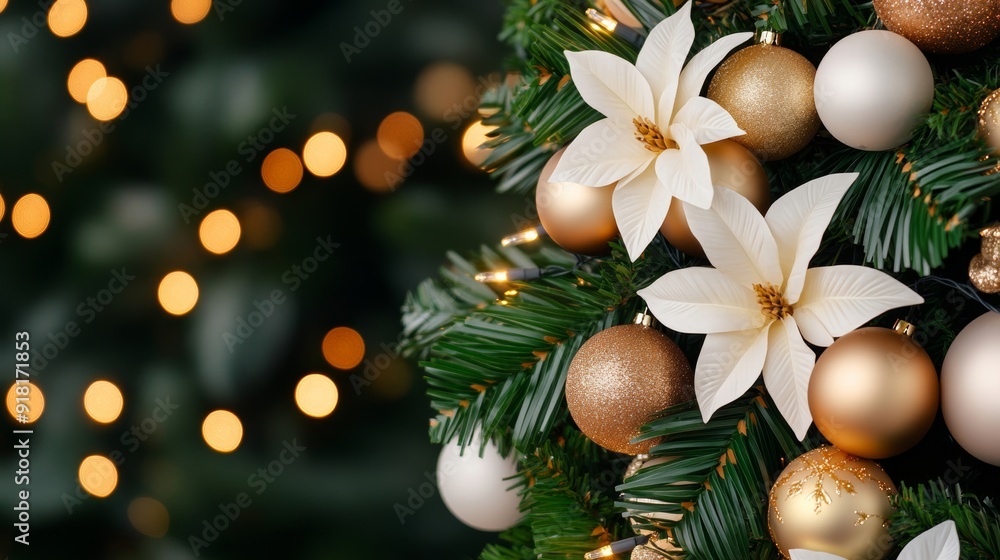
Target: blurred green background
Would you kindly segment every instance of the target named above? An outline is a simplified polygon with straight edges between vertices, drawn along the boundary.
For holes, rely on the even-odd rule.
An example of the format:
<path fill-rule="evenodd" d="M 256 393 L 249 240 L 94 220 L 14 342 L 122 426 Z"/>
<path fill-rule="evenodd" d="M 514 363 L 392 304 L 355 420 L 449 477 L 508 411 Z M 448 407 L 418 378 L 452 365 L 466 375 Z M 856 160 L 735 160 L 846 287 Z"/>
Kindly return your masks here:
<path fill-rule="evenodd" d="M 393 352 L 404 293 L 437 269 L 446 249 L 466 250 L 508 234 L 528 201 L 495 198 L 490 181 L 463 156 L 462 134 L 477 118 L 474 101 L 481 83 L 501 66 L 504 53 L 496 38 L 502 14 L 501 2 L 380 0 L 341 2 L 217 0 L 202 20 L 183 25 L 172 14 L 170 1 L 89 0 L 83 30 L 59 39 L 44 24 L 52 0 L 0 2 L 0 121 L 5 138 L 0 153 L 0 288 L 5 392 L 14 381 L 14 335 L 24 330 L 32 336 L 32 378 L 45 396 L 45 413 L 31 426 L 29 547 L 15 543 L 16 463 L 12 430 L 23 428 L 7 415 L 2 461 L 0 554 L 12 558 L 194 558 L 190 536 L 206 539 L 204 526 L 245 492 L 253 501 L 198 551 L 198 558 L 439 558 L 473 557 L 491 536 L 466 528 L 450 516 L 436 495 L 424 499 L 439 451 L 426 440 L 429 411 L 418 369 Z M 297 188 L 282 195 L 265 187 L 260 168 L 266 154 L 283 147 L 301 155 L 306 140 L 317 131 L 335 132 L 346 144 L 346 165 L 330 178 L 305 173 Z M 129 107 L 103 126 L 66 89 L 70 70 L 84 58 L 95 58 L 130 91 Z M 298 380 L 311 371 L 328 375 L 340 389 L 337 408 L 326 418 L 309 418 L 297 409 L 293 395 Z M 239 219 L 242 233 L 235 250 L 213 255 L 199 243 L 199 222 L 209 211 L 228 208 Z M 325 359 L 320 345 L 328 330 L 342 326 L 356 330 L 366 342 L 364 361 L 349 371 L 336 370 Z M 173 269 L 191 273 L 200 288 L 196 307 L 184 316 L 169 315 L 157 301 L 157 284 Z M 242 421 L 243 441 L 232 454 L 213 452 L 201 436 L 201 422 L 214 409 L 232 410 Z M 109 425 L 93 421 L 83 409 L 83 393 L 99 378 L 116 383 L 124 397 L 124 411 Z M 106 498 L 92 498 L 78 489 L 78 467 L 92 453 L 118 461 L 115 490 Z M 14 203 L 30 192 L 46 199 L 52 219 L 42 235 L 28 240 L 14 231 Z M 231 352 L 225 339 L 276 290 L 288 297 Z M 374 141 L 384 117 L 399 110 L 417 117 L 424 142 L 386 124 L 382 147 Z M 286 274 L 313 254 L 319 238 L 338 244 L 331 256 L 293 283 Z M 422 149 L 408 165 L 381 152 Z M 266 134 L 276 110 L 290 115 L 287 126 Z M 281 451 L 292 442 L 307 449 L 283 465 Z M 264 484 L 252 475 L 270 467 L 281 472 Z M 135 278 L 115 294 L 115 274 Z M 174 8 L 198 11 L 198 2 L 175 2 Z M 55 6 L 72 12 L 74 1 L 60 0 Z M 240 171 L 225 171 L 232 159 Z"/>

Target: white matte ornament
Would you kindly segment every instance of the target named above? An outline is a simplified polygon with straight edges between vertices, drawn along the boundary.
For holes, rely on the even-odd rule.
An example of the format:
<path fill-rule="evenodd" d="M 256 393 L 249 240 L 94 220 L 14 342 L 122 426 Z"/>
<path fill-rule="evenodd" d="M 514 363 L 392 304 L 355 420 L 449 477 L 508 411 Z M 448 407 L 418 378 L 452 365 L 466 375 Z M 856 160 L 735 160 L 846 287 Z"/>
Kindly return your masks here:
<path fill-rule="evenodd" d="M 516 489 L 507 489 L 517 481 L 505 479 L 518 473 L 516 457 L 503 458 L 494 442 L 489 442 L 484 449 L 483 457 L 479 457 L 480 438 L 477 434 L 471 444 L 465 448 L 464 455 L 460 455 L 461 447 L 453 442 L 445 445 L 440 453 L 437 469 L 437 481 L 442 500 L 453 515 L 468 526 L 483 531 L 499 532 L 513 527 L 522 516 L 518 509 L 520 500 Z"/>
<path fill-rule="evenodd" d="M 900 35 L 885 30 L 867 30 L 850 35 L 837 42 L 822 59 L 816 73 L 814 85 L 814 98 L 817 111 L 824 126 L 837 140 L 858 150 L 878 151 L 896 148 L 909 140 L 920 115 L 930 110 L 934 93 L 934 79 L 930 65 L 920 50 L 912 43 Z"/>
<path fill-rule="evenodd" d="M 963 449 L 979 459 L 996 466 L 1000 466 L 1000 408 L 1000 358 L 1000 314 L 989 312 L 974 320 L 958 334 L 947 353 L 941 369 L 941 396 L 943 416 L 948 429 Z"/>

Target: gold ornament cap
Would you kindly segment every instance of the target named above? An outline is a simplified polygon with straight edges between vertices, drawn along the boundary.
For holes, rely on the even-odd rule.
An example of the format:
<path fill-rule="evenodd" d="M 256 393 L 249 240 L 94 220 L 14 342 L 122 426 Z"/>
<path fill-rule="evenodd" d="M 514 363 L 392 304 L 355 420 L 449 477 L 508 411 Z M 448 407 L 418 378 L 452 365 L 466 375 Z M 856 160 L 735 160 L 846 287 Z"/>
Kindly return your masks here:
<path fill-rule="evenodd" d="M 757 33 L 757 35 L 755 39 L 756 43 L 775 46 L 780 46 L 781 40 L 781 35 L 771 30 L 762 30 Z"/>
<path fill-rule="evenodd" d="M 989 294 L 1000 293 L 1000 224 L 995 224 L 981 230 L 981 252 L 972 258 L 969 268 L 969 278 L 974 287 L 981 292 Z"/>
<path fill-rule="evenodd" d="M 902 319 L 897 319 L 894 324 L 893 330 L 902 335 L 912 338 L 916 330 L 916 326 Z"/>

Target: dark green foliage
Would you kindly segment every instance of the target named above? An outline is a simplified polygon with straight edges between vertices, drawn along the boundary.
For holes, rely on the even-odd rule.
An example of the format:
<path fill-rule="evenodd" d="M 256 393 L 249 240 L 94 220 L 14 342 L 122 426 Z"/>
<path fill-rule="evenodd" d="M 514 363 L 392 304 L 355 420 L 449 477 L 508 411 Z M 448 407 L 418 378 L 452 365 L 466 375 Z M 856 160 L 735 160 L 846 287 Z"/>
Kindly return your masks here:
<path fill-rule="evenodd" d="M 891 519 L 890 531 L 894 539 L 902 546 L 923 532 L 940 523 L 950 519 L 954 521 L 961 543 L 961 560 L 988 560 L 1000 558 L 1000 511 L 991 500 L 981 501 L 973 495 L 963 493 L 959 486 L 949 487 L 940 481 L 930 481 L 926 486 L 922 484 L 914 488 L 903 485 L 895 502 L 897 510 Z"/>

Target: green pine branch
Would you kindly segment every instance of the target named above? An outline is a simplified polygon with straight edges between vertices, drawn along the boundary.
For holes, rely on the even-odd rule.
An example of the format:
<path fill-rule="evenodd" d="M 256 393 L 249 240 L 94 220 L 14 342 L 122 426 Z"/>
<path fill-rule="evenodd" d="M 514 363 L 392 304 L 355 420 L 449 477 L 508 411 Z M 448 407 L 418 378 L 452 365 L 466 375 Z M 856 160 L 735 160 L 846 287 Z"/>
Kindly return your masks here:
<path fill-rule="evenodd" d="M 775 475 L 781 470 L 784 459 L 796 457 L 804 450 L 771 401 L 755 389 L 740 399 L 718 410 L 706 424 L 702 422 L 701 414 L 694 403 L 687 403 L 664 411 L 663 417 L 650 423 L 644 431 L 643 438 L 663 437 L 665 441 L 652 449 L 651 458 L 671 458 L 665 462 L 644 467 L 617 488 L 624 493 L 620 505 L 627 508 L 638 521 L 638 527 L 671 534 L 683 551 L 671 554 L 677 559 L 776 559 L 778 554 L 767 532 L 767 511 L 768 495 Z M 678 521 L 671 521 L 669 516 L 684 516 Z"/>
<path fill-rule="evenodd" d="M 948 487 L 941 481 L 931 481 L 926 486 L 922 484 L 914 488 L 901 484 L 899 495 L 893 500 L 897 509 L 890 520 L 890 533 L 901 546 L 935 525 L 950 519 L 954 521 L 961 543 L 961 560 L 988 560 L 1000 558 L 1000 510 L 989 500 L 980 501 L 975 496 L 961 492 L 960 486 Z"/>

